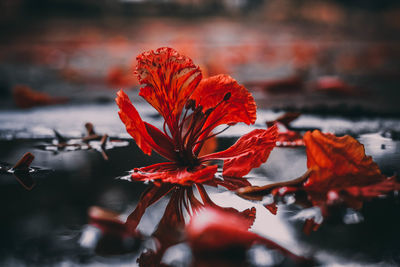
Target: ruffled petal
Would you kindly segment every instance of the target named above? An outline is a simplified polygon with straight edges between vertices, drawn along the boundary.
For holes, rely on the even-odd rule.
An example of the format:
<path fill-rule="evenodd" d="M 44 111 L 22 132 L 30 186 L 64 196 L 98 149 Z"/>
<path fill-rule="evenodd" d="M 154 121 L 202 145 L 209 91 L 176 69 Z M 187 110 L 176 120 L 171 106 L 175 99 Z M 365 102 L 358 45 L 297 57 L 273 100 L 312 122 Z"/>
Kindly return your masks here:
<path fill-rule="evenodd" d="M 224 160 L 223 173 L 224 176 L 241 177 L 249 173 L 251 169 L 256 168 L 266 161 L 270 153 L 276 144 L 277 134 L 277 127 L 274 126 L 266 130 L 257 129 L 241 137 L 236 143 L 226 150 L 208 155 L 199 159 L 203 160 L 220 159 Z"/>
<path fill-rule="evenodd" d="M 171 147 L 173 147 L 167 136 L 153 126 L 144 122 L 126 94 L 121 89 L 117 94 L 116 102 L 120 109 L 118 113 L 123 123 L 125 124 L 127 132 L 133 137 L 139 147 L 146 155 L 151 155 L 152 148 L 161 155 L 167 158 L 167 159 L 174 160 L 175 156 Z M 152 137 L 152 136 L 157 138 L 157 140 L 161 140 L 162 146 L 157 145 Z"/>
<path fill-rule="evenodd" d="M 187 167 L 179 166 L 174 163 L 167 162 L 165 163 L 156 164 L 141 168 L 135 169 L 131 176 L 132 179 L 138 181 L 151 181 L 155 183 L 165 183 L 185 185 L 191 185 L 194 183 L 202 183 L 209 180 L 213 179 L 218 167 L 217 165 L 210 166 L 200 165 L 190 169 Z"/>
<path fill-rule="evenodd" d="M 221 102 L 222 102 L 213 112 L 208 119 L 204 127 L 218 120 L 216 125 L 243 122 L 249 125 L 254 123 L 256 119 L 256 105 L 252 95 L 248 92 L 246 88 L 238 84 L 237 81 L 228 75 L 221 74 L 205 79 L 203 79 L 196 90 L 195 90 L 190 98 L 195 100 L 197 105 L 201 105 L 204 111 L 210 108 L 214 108 Z M 224 102 L 224 97 L 230 93 L 230 97 Z"/>
<path fill-rule="evenodd" d="M 139 80 L 140 84 L 144 85 L 141 89 L 139 95 L 148 101 L 165 119 L 170 129 L 173 130 L 175 125 L 179 118 L 182 110 L 186 102 L 201 80 L 202 76 L 200 69 L 194 65 L 191 59 L 185 56 L 181 55 L 173 49 L 165 47 L 143 53 L 137 57 L 138 64 L 135 72 Z"/>
<path fill-rule="evenodd" d="M 382 181 L 385 177 L 381 172 L 377 164 L 373 161 L 371 157 L 365 155 L 364 146 L 355 139 L 349 136 L 337 137 L 331 134 L 324 134 L 317 130 L 312 132 L 308 132 L 304 135 L 304 139 L 306 147 L 307 159 L 307 168 L 314 170 L 307 181 L 304 185 L 310 189 L 315 185 L 316 189 L 320 191 L 324 188 L 328 189 L 339 188 L 343 188 L 351 186 L 364 186 Z"/>
<path fill-rule="evenodd" d="M 205 131 L 200 138 L 201 139 L 208 135 L 212 129 L 221 124 L 234 124 L 239 122 L 243 122 L 249 125 L 254 123 L 256 119 L 256 104 L 250 92 L 231 77 L 227 75 L 220 74 L 220 75 L 215 76 L 202 80 L 197 88 L 192 94 L 191 99 L 195 100 L 197 106 L 202 106 L 204 111 L 215 108 L 209 116 L 202 129 Z M 224 98 L 229 95 L 230 95 L 229 99 Z"/>

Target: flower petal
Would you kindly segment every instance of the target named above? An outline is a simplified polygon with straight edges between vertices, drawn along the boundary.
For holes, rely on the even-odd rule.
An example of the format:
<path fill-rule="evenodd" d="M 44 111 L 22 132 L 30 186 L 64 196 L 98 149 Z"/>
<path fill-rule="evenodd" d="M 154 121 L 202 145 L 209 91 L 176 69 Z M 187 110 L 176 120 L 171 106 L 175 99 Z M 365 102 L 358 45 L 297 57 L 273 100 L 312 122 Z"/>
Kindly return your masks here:
<path fill-rule="evenodd" d="M 277 135 L 277 127 L 274 126 L 266 130 L 257 129 L 241 137 L 236 143 L 226 150 L 208 155 L 201 158 L 201 160 L 224 159 L 223 174 L 225 176 L 242 177 L 251 171 L 251 169 L 258 167 L 267 160 L 271 151 L 275 147 Z"/>
<path fill-rule="evenodd" d="M 179 189 L 174 190 L 169 201 L 162 217 L 155 231 L 152 235 L 157 238 L 160 243 L 161 249 L 165 250 L 169 247 L 183 241 L 183 230 L 185 225 L 184 212 L 182 207 L 182 203 L 184 199 L 185 189 L 181 187 L 177 188 Z"/>
<path fill-rule="evenodd" d="M 174 129 L 175 124 L 179 118 L 182 110 L 186 102 L 199 83 L 202 78 L 201 70 L 194 65 L 191 59 L 180 54 L 172 48 L 162 47 L 153 52 L 153 50 L 143 53 L 136 58 L 138 63 L 135 74 L 137 74 L 140 84 L 145 85 L 140 91 L 139 95 L 148 101 L 165 119 L 170 129 Z"/>
<path fill-rule="evenodd" d="M 146 209 L 151 205 L 157 201 L 171 190 L 175 186 L 168 184 L 164 184 L 160 186 L 151 185 L 147 190 L 143 192 L 141 196 L 138 204 L 133 212 L 129 215 L 125 224 L 130 233 L 136 233 L 136 228 L 140 221 Z"/>
<path fill-rule="evenodd" d="M 273 203 L 269 204 L 265 205 L 265 206 L 272 214 L 276 215 L 278 210 L 278 208 L 276 204 L 277 203 Z"/>
<path fill-rule="evenodd" d="M 133 137 L 139 147 L 146 155 L 151 155 L 152 148 L 161 155 L 168 159 L 173 160 L 175 156 L 170 148 L 173 145 L 168 141 L 168 137 L 158 130 L 157 132 L 155 127 L 151 125 L 144 122 L 126 94 L 121 89 L 117 94 L 116 102 L 120 109 L 119 113 L 118 113 L 123 123 L 125 124 L 127 132 Z M 161 140 L 162 146 L 157 145 L 152 137 L 157 137 L 157 140 Z"/>
<path fill-rule="evenodd" d="M 306 146 L 307 158 L 307 167 L 314 170 L 307 181 L 304 185 L 310 189 L 315 186 L 320 192 L 322 188 L 328 189 L 339 188 L 343 188 L 351 186 L 364 186 L 382 181 L 385 177 L 381 172 L 377 164 L 373 161 L 371 157 L 365 155 L 364 146 L 350 136 L 337 137 L 331 134 L 324 134 L 317 130 L 311 132 L 307 132 L 304 136 L 304 141 Z"/>
<path fill-rule="evenodd" d="M 232 213 L 232 214 L 236 214 L 241 217 L 243 221 L 247 222 L 246 226 L 248 227 L 245 229 L 249 229 L 253 224 L 255 220 L 256 214 L 256 210 L 254 207 L 241 211 L 241 212 L 232 207 L 223 207 L 219 206 L 212 201 L 207 192 L 202 184 L 196 184 L 196 186 L 203 202 L 205 207 L 211 207 L 217 210 L 219 210 Z"/>
<path fill-rule="evenodd" d="M 237 177 L 233 177 L 227 176 L 225 177 L 222 178 L 224 179 L 216 178 L 215 178 L 206 183 L 208 185 L 217 187 L 215 186 L 219 185 L 222 186 L 231 191 L 237 190 L 237 189 L 245 187 L 251 186 L 250 182 L 246 179 L 238 179 Z"/>
<path fill-rule="evenodd" d="M 252 95 L 248 92 L 246 88 L 239 84 L 231 76 L 221 74 L 205 79 L 203 79 L 196 90 L 195 90 L 190 98 L 195 100 L 197 106 L 202 106 L 204 111 L 214 107 L 215 109 L 209 116 L 202 129 L 206 130 L 199 139 L 206 137 L 211 131 L 215 127 L 222 124 L 232 124 L 240 122 L 243 122 L 249 125 L 254 123 L 256 119 L 256 105 Z M 227 94 L 230 94 L 229 99 L 225 100 L 224 99 Z"/>
<path fill-rule="evenodd" d="M 154 183 L 165 183 L 187 185 L 191 185 L 194 183 L 202 183 L 209 180 L 213 179 L 218 167 L 217 165 L 207 166 L 203 165 L 197 166 L 190 170 L 186 167 L 179 166 L 174 163 L 167 162 L 165 163 L 156 164 L 141 168 L 135 169 L 131 176 L 132 179 L 138 181 L 154 181 Z"/>
<path fill-rule="evenodd" d="M 138 259 L 139 266 L 169 266 L 161 262 L 164 254 L 167 249 L 172 246 L 179 243 L 184 241 L 183 229 L 184 230 L 185 223 L 182 211 L 181 202 L 184 195 L 184 190 L 181 186 L 173 192 L 163 215 L 155 231 L 151 235 L 157 239 L 157 247 L 155 251 L 151 250 L 148 250 L 142 253 Z"/>

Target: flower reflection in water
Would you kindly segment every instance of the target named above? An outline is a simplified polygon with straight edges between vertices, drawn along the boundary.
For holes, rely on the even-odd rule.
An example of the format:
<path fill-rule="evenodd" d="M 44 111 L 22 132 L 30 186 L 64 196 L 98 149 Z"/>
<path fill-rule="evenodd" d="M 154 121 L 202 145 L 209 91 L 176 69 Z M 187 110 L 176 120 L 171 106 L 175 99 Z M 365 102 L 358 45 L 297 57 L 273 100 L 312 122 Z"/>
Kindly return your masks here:
<path fill-rule="evenodd" d="M 256 121 L 256 105 L 251 94 L 228 75 L 219 75 L 203 79 L 200 69 L 188 58 L 169 48 L 160 48 L 155 51 L 145 52 L 137 57 L 138 63 L 136 73 L 142 87 L 139 94 L 157 110 L 164 119 L 162 131 L 142 119 L 124 91 L 119 91 L 116 100 L 120 109 L 119 115 L 127 130 L 144 153 L 151 155 L 153 150 L 170 161 L 139 168 L 135 168 L 131 174 L 131 180 L 151 183 L 147 190 L 143 193 L 136 208 L 127 218 L 126 225 L 129 232 L 134 233 L 146 209 L 167 194 L 172 194 L 158 226 L 153 235 L 157 240 L 157 251 L 148 251 L 139 258 L 140 265 L 150 265 L 160 261 L 165 249 L 182 241 L 184 236 L 182 231 L 185 223 L 185 214 L 191 215 L 198 212 L 199 208 L 210 207 L 238 213 L 233 207 L 223 208 L 216 205 L 209 196 L 204 185 L 216 187 L 220 185 L 231 191 L 251 184 L 242 177 L 266 161 L 276 142 L 277 128 L 273 126 L 267 130 L 257 129 L 241 137 L 236 143 L 226 150 L 208 154 L 203 152 L 207 141 L 236 123 L 243 122 L 249 125 Z M 249 229 L 255 219 L 255 208 L 249 208 L 239 213 L 247 223 Z M 218 165 L 212 165 L 213 161 L 223 161 L 222 175 L 216 176 Z M 228 125 L 221 132 L 213 133 L 214 129 L 221 125 Z"/>

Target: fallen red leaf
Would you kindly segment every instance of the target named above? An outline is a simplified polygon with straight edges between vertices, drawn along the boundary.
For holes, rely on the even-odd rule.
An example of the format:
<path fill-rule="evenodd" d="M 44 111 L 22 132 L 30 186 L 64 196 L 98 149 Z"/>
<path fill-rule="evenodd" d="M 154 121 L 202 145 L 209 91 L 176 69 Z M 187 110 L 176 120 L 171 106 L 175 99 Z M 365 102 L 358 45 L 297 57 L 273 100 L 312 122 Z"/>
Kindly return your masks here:
<path fill-rule="evenodd" d="M 271 193 L 276 196 L 282 196 L 290 192 L 305 192 L 307 196 L 305 207 L 316 206 L 320 207 L 324 217 L 329 216 L 329 206 L 343 205 L 355 209 L 360 209 L 364 201 L 387 194 L 400 189 L 400 184 L 396 181 L 395 177 L 388 178 L 382 174 L 377 164 L 373 161 L 371 157 L 365 154 L 364 146 L 352 137 L 348 136 L 338 137 L 332 134 L 324 134 L 317 130 L 304 134 L 304 140 L 306 147 L 308 171 L 301 177 L 290 181 L 277 183 L 259 187 L 247 187 L 237 190 L 238 194 L 249 199 L 260 199 L 265 195 Z M 319 228 L 310 222 L 306 220 L 305 233 Z"/>
<path fill-rule="evenodd" d="M 309 191 L 323 191 L 327 192 L 333 189 L 342 189 L 353 186 L 365 186 L 378 183 L 383 181 L 387 178 L 381 172 L 377 164 L 373 161 L 371 157 L 365 155 L 364 146 L 355 139 L 347 135 L 342 137 L 337 137 L 332 134 L 324 134 L 317 130 L 312 132 L 307 132 L 304 136 L 304 141 L 306 145 L 307 161 L 307 167 L 313 171 L 303 186 Z"/>

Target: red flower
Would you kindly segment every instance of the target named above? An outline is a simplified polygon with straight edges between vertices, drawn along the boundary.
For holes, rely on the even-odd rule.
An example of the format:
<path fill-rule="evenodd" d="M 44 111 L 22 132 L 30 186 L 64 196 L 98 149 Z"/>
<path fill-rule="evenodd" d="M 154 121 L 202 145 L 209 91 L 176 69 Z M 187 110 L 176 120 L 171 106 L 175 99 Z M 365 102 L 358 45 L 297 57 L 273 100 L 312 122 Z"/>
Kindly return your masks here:
<path fill-rule="evenodd" d="M 239 189 L 239 194 L 247 198 L 258 199 L 264 195 L 270 193 L 281 196 L 291 192 L 297 192 L 302 191 L 307 193 L 307 203 L 301 202 L 307 206 L 317 206 L 321 208 L 322 214 L 325 218 L 328 214 L 329 206 L 340 204 L 356 209 L 361 209 L 363 201 L 386 194 L 400 189 L 400 184 L 396 181 L 395 177 L 388 178 L 382 174 L 378 166 L 370 156 L 366 156 L 364 146 L 350 136 L 337 137 L 332 134 L 324 134 L 317 130 L 304 134 L 304 140 L 306 147 L 308 171 L 301 177 L 291 181 L 272 184 L 261 187 L 250 187 Z M 312 228 L 317 229 L 314 223 L 307 221 L 307 225 Z"/>
<path fill-rule="evenodd" d="M 171 201 L 175 201 L 175 205 L 167 205 L 177 212 L 176 221 L 183 221 L 182 204 L 189 213 L 204 205 L 216 206 L 209 198 L 202 184 L 221 185 L 231 190 L 250 184 L 245 180 L 240 178 L 249 173 L 251 169 L 259 166 L 266 161 L 275 144 L 277 128 L 273 127 L 267 130 L 254 130 L 240 138 L 233 146 L 224 151 L 203 155 L 199 154 L 206 141 L 215 136 L 212 131 L 218 126 L 224 124 L 229 125 L 222 131 L 239 122 L 243 122 L 249 125 L 254 123 L 256 119 L 256 104 L 251 94 L 228 75 L 219 75 L 204 79 L 199 68 L 193 64 L 192 60 L 182 55 L 170 48 L 160 48 L 155 51 L 145 52 L 137 57 L 138 64 L 135 72 L 142 87 L 139 94 L 157 110 L 164 119 L 164 125 L 162 131 L 142 120 L 139 114 L 123 91 L 118 92 L 116 101 L 120 109 L 119 116 L 125 125 L 128 132 L 135 140 L 144 153 L 151 155 L 153 150 L 170 161 L 134 169 L 131 177 L 134 181 L 148 181 L 153 183 L 143 195 L 136 209 L 128 218 L 129 229 L 134 230 L 147 207 L 175 188 Z M 216 160 L 224 161 L 223 172 L 224 179 L 215 178 L 218 166 L 208 164 Z M 201 196 L 203 203 L 196 199 L 193 193 L 192 185 L 195 185 Z M 166 214 L 171 213 L 166 209 Z"/>

